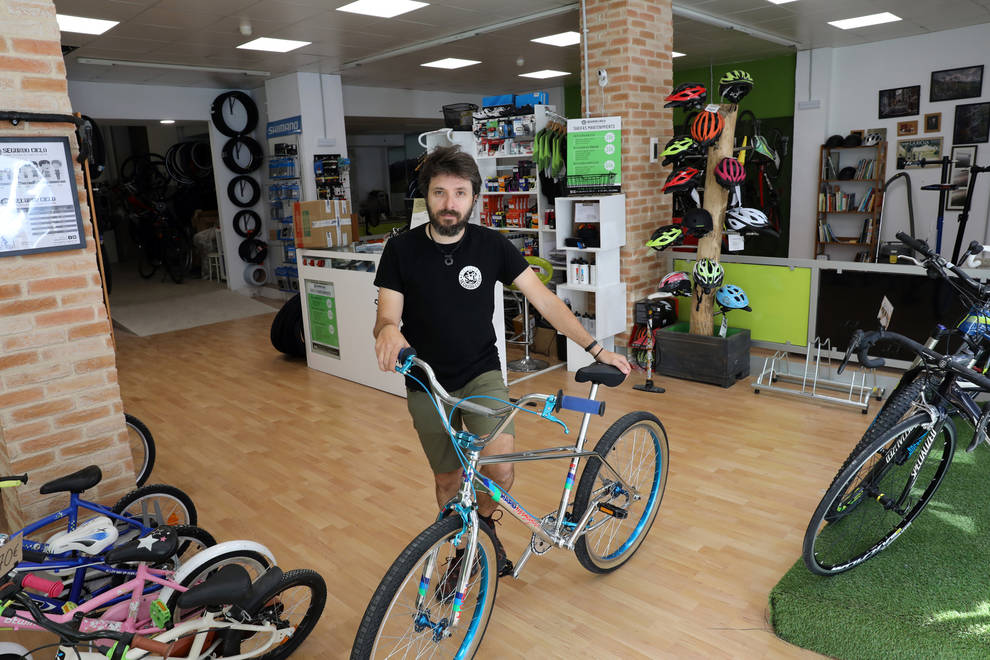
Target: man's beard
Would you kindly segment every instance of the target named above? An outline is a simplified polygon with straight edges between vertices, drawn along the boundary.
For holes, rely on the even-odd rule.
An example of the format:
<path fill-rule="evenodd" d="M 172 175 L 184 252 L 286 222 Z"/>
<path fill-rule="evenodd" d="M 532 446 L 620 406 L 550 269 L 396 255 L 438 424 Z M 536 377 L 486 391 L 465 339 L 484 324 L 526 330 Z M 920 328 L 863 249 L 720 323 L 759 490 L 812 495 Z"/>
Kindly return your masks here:
<path fill-rule="evenodd" d="M 471 214 L 471 208 L 465 214 L 452 224 L 447 224 L 441 221 L 447 217 L 446 212 L 442 217 L 438 217 L 428 205 L 427 211 L 433 233 L 443 236 L 451 237 L 456 235 L 462 231 L 468 222 Z M 448 212 L 450 217 L 457 217 L 456 214 Z"/>

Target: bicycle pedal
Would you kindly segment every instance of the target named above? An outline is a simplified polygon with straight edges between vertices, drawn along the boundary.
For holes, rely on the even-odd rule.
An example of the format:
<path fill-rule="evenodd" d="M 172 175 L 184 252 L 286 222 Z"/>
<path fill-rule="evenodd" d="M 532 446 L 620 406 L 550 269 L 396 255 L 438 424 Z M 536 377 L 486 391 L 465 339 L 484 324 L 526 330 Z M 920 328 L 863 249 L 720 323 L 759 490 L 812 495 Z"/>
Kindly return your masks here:
<path fill-rule="evenodd" d="M 628 517 L 628 513 L 626 509 L 603 503 L 599 503 L 597 506 L 598 510 L 611 516 L 618 519 L 624 519 Z"/>
<path fill-rule="evenodd" d="M 514 568 L 512 560 L 505 559 L 504 562 L 498 572 L 498 577 L 505 577 L 512 574 Z"/>

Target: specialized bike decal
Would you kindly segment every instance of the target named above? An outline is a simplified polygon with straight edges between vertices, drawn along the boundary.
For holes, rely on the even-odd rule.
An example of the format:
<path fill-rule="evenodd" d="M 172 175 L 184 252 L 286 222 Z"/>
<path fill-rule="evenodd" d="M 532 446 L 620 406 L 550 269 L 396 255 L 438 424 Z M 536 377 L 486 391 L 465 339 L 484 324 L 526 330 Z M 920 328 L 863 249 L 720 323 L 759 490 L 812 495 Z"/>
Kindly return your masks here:
<path fill-rule="evenodd" d="M 534 517 L 525 510 L 509 493 L 502 491 L 496 483 L 479 474 L 477 477 L 488 491 L 492 493 L 492 497 L 496 502 L 501 501 L 505 502 L 514 512 L 525 520 L 529 524 L 534 527 L 540 527 L 540 521 Z"/>
<path fill-rule="evenodd" d="M 929 432 L 928 437 L 911 472 L 911 477 L 912 483 L 917 476 L 931 448 L 935 438 L 934 434 Z"/>

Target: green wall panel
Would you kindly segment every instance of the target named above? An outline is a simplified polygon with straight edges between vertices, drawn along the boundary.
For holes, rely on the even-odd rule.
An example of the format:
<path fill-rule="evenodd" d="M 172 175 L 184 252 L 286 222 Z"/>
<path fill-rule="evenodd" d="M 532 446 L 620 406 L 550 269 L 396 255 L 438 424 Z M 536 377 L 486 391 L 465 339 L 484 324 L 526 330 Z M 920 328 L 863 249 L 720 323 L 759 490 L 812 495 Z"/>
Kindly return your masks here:
<path fill-rule="evenodd" d="M 805 346 L 807 341 L 810 301 L 811 269 L 736 263 L 722 263 L 725 270 L 725 283 L 738 285 L 747 293 L 753 312 L 734 310 L 729 313 L 728 322 L 730 327 L 750 328 L 752 340 L 782 343 L 788 342 L 797 346 Z M 678 319 L 689 320 L 691 308 L 695 303 L 694 299 L 680 298 L 678 306 Z M 675 259 L 673 268 L 691 273 L 695 260 Z"/>
<path fill-rule="evenodd" d="M 709 89 L 708 101 L 718 103 L 718 80 L 727 71 L 740 68 L 750 73 L 754 80 L 754 88 L 742 101 L 740 105 L 741 110 L 749 109 L 759 118 L 792 117 L 794 113 L 795 87 L 796 55 L 785 55 L 767 59 L 682 70 L 675 69 L 673 76 L 673 86 L 686 82 L 700 82 Z M 684 111 L 675 108 L 673 123 L 676 126 L 684 122 Z"/>

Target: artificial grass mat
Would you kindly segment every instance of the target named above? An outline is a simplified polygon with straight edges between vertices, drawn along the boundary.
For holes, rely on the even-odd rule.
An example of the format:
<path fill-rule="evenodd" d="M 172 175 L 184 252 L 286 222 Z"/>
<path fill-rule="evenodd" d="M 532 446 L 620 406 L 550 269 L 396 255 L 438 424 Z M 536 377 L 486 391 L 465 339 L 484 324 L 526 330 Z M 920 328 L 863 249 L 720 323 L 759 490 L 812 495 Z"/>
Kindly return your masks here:
<path fill-rule="evenodd" d="M 973 432 L 957 420 L 958 440 L 952 465 L 938 491 L 912 525 L 884 551 L 854 569 L 831 577 L 815 576 L 800 558 L 769 593 L 770 620 L 777 635 L 790 643 L 844 660 L 888 658 L 989 658 L 990 654 L 990 452 L 984 444 L 966 453 Z"/>

